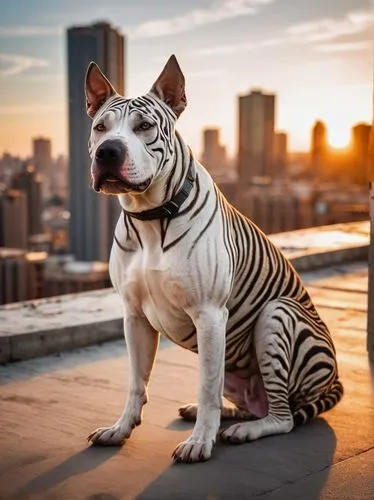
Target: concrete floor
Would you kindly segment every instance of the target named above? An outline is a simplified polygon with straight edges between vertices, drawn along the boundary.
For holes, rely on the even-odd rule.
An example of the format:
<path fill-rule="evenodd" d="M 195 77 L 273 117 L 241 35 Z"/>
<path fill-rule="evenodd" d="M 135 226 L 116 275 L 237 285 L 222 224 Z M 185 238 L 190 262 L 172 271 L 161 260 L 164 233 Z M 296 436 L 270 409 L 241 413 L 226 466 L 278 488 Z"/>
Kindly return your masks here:
<path fill-rule="evenodd" d="M 332 411 L 287 435 L 267 438 L 241 446 L 217 444 L 212 460 L 204 464 L 188 465 L 173 465 L 170 456 L 175 446 L 189 435 L 193 426 L 177 418 L 177 408 L 182 404 L 196 400 L 197 375 L 195 355 L 162 341 L 150 387 L 151 399 L 144 412 L 144 422 L 122 448 L 89 448 L 85 441 L 86 434 L 98 426 L 114 423 L 122 409 L 128 376 L 128 365 L 123 341 L 88 348 L 57 356 L 52 356 L 0 367 L 0 499 L 101 500 L 134 499 L 244 499 L 255 498 L 287 500 L 331 499 L 374 500 L 374 395 L 373 376 L 366 355 L 366 324 L 367 268 L 359 263 L 303 275 L 323 317 L 333 330 L 339 358 L 341 376 L 346 392 L 343 401 Z"/>

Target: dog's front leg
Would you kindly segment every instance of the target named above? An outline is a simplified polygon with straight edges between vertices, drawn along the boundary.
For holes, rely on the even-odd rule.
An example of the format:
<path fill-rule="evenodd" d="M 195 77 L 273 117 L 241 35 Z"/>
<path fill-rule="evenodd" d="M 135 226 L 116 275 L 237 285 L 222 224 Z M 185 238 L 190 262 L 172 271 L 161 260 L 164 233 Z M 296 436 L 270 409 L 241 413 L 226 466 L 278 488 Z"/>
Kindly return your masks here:
<path fill-rule="evenodd" d="M 159 334 L 153 329 L 145 318 L 135 317 L 125 317 L 124 323 L 125 337 L 129 356 L 130 374 L 128 399 L 123 412 L 121 416 L 113 426 L 107 427 L 99 428 L 91 433 L 88 438 L 94 445 L 113 446 L 122 444 L 130 435 L 134 427 L 138 426 L 141 422 L 141 418 L 143 405 L 147 402 L 147 387 L 156 354 L 159 340 Z"/>
<path fill-rule="evenodd" d="M 211 456 L 212 450 L 219 429 L 223 394 L 226 322 L 228 317 L 228 312 L 226 308 L 209 307 L 191 312 L 191 317 L 195 325 L 197 332 L 199 368 L 200 382 L 198 396 L 198 408 L 196 422 L 191 436 L 185 441 L 179 444 L 172 454 L 175 461 L 188 463 L 208 460 Z"/>

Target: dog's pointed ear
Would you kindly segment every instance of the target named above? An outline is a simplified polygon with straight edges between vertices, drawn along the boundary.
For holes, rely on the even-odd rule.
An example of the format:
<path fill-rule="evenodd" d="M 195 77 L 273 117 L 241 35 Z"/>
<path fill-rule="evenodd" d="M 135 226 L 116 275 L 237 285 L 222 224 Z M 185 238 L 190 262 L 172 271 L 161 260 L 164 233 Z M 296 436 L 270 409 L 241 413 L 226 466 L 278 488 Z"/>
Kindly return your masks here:
<path fill-rule="evenodd" d="M 161 73 L 150 90 L 161 99 L 173 110 L 178 118 L 187 105 L 185 90 L 185 81 L 184 76 L 174 54 L 169 59 Z"/>
<path fill-rule="evenodd" d="M 85 79 L 85 84 L 86 106 L 87 114 L 92 118 L 94 117 L 98 110 L 106 100 L 117 93 L 116 91 L 109 81 L 101 71 L 97 64 L 93 62 L 91 62 L 88 67 Z"/>

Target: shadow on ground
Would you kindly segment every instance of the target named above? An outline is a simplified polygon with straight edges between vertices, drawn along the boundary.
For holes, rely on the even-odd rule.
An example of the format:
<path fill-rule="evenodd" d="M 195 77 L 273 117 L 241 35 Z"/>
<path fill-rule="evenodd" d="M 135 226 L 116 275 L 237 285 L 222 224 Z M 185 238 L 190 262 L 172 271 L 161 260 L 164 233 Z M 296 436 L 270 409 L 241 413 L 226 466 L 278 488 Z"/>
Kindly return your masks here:
<path fill-rule="evenodd" d="M 121 449 L 118 447 L 95 447 L 91 446 L 80 451 L 58 465 L 37 476 L 26 484 L 18 491 L 17 498 L 32 494 L 37 494 L 37 498 L 43 498 L 45 492 L 70 478 L 74 476 L 83 474 L 97 468 L 107 460 L 114 456 Z M 110 500 L 102 496 L 101 494 L 97 494 L 96 500 Z M 96 499 L 94 494 L 92 500 Z"/>
<path fill-rule="evenodd" d="M 219 442 L 215 447 L 213 459 L 205 463 L 189 465 L 177 464 L 172 465 L 150 484 L 137 496 L 138 500 L 152 500 L 170 498 L 174 500 L 184 499 L 246 499 L 253 498 L 286 500 L 316 500 L 320 498 L 322 490 L 326 482 L 333 459 L 336 446 L 335 433 L 325 420 L 317 419 L 307 425 L 296 429 L 288 435 L 270 437 L 242 445 L 227 445 Z M 312 485 L 307 492 L 299 482 L 305 478 L 315 475 Z"/>

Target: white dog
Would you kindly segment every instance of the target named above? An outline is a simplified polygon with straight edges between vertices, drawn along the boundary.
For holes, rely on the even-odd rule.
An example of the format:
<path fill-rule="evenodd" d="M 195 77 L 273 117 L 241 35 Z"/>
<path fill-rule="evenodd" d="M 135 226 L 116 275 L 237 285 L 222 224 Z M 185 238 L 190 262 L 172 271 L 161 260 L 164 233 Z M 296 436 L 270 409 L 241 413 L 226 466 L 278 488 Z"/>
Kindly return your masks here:
<path fill-rule="evenodd" d="M 172 56 L 149 93 L 132 100 L 119 96 L 94 62 L 90 64 L 86 77 L 87 112 L 93 120 L 90 144 L 92 184 L 95 190 L 108 195 L 117 195 L 123 211 L 116 228 L 110 260 L 110 274 L 114 286 L 123 301 L 124 313 L 124 329 L 130 364 L 130 383 L 127 403 L 121 416 L 112 427 L 95 429 L 88 438 L 96 445 L 121 445 L 141 421 L 142 407 L 147 401 L 147 386 L 156 354 L 160 333 L 178 345 L 198 353 L 200 377 L 197 405 L 186 405 L 179 410 L 182 417 L 196 420 L 192 435 L 175 449 L 173 456 L 176 461 L 185 462 L 203 461 L 210 458 L 222 417 L 246 420 L 230 426 L 220 435 L 228 442 L 240 443 L 268 435 L 289 432 L 293 427 L 334 406 L 342 396 L 343 389 L 338 377 L 334 347 L 328 329 L 319 317 L 298 275 L 284 256 L 253 223 L 236 211 L 224 198 L 205 169 L 198 163 L 175 129 L 175 122 L 186 105 L 184 78 L 176 59 Z M 222 406 L 223 395 L 234 404 L 233 409 Z"/>

